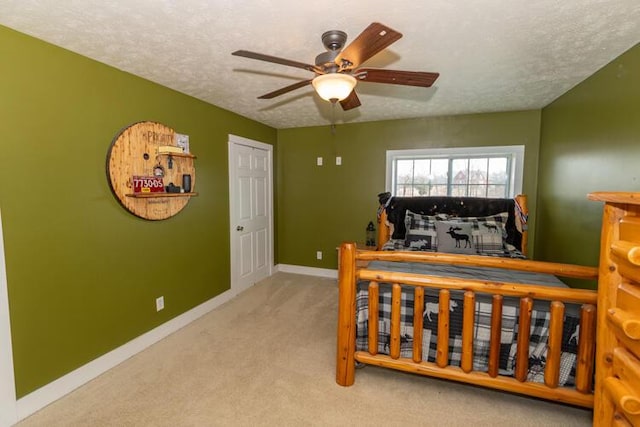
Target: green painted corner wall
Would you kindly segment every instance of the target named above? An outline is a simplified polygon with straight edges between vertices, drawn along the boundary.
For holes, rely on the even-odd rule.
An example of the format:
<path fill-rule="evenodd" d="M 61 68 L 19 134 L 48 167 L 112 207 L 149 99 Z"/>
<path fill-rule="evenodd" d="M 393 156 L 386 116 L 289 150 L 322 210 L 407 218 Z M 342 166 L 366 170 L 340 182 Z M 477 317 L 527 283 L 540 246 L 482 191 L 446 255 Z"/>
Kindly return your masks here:
<path fill-rule="evenodd" d="M 441 117 L 338 125 L 334 135 L 328 126 L 278 130 L 278 196 L 277 200 L 278 244 L 277 252 L 279 263 L 336 269 L 337 265 L 336 247 L 344 240 L 364 241 L 367 223 L 376 220 L 377 194 L 385 190 L 386 150 L 445 147 L 462 147 L 504 145 L 525 145 L 525 161 L 523 191 L 530 196 L 531 226 L 535 223 L 536 180 L 540 124 L 540 110 Z M 342 166 L 335 166 L 335 156 L 342 157 Z M 316 166 L 316 157 L 323 157 L 323 166 Z M 316 251 L 323 251 L 323 260 L 316 260 Z"/>
<path fill-rule="evenodd" d="M 596 191 L 640 191 L 640 79 L 640 44 L 638 44 L 543 109 L 538 180 L 538 224 L 535 244 L 537 257 L 541 259 L 592 265 L 598 264 L 602 203 L 587 200 L 587 194 Z"/>
<path fill-rule="evenodd" d="M 1 135 L 0 202 L 2 213 L 17 394 L 19 398 L 226 290 L 230 285 L 229 258 L 228 133 L 272 144 L 278 139 L 276 130 L 97 62 L 0 26 L 0 131 Z M 197 196 L 181 213 L 165 221 L 144 221 L 126 212 L 111 194 L 105 172 L 107 149 L 121 128 L 142 120 L 158 121 L 190 136 L 192 152 L 196 154 Z M 164 295 L 166 307 L 162 312 L 155 312 L 155 298 Z"/>

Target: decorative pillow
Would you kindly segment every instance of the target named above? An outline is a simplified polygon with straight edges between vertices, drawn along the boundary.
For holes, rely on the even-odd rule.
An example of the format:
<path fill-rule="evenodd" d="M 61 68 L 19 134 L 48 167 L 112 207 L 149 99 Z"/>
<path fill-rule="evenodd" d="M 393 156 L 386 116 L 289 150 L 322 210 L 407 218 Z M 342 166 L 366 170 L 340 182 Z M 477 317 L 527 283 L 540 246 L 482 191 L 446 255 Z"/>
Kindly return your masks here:
<path fill-rule="evenodd" d="M 473 225 L 471 222 L 448 221 L 438 221 L 436 224 L 437 237 L 438 241 L 437 252 L 443 252 L 461 254 L 476 254 L 476 248 L 474 244 L 472 235 Z"/>
<path fill-rule="evenodd" d="M 504 254 L 506 249 L 506 239 L 507 235 L 506 228 L 506 224 L 508 217 L 508 212 L 503 212 L 495 215 L 483 217 L 467 217 L 449 218 L 449 221 L 472 224 L 472 233 L 474 245 L 478 254 L 489 255 Z"/>
<path fill-rule="evenodd" d="M 485 230 L 481 228 L 481 229 L 472 233 L 475 245 L 478 253 L 487 255 L 496 254 L 503 254 L 507 248 L 506 247 L 503 237 L 497 231 L 493 232 Z"/>
<path fill-rule="evenodd" d="M 391 239 L 389 240 L 383 244 L 380 250 L 383 251 L 400 251 L 405 250 L 405 240 L 403 239 Z"/>
<path fill-rule="evenodd" d="M 426 215 L 420 214 L 407 210 L 405 217 L 405 225 L 406 231 L 405 242 L 405 246 L 413 250 L 436 251 L 437 247 L 437 234 L 435 225 L 438 220 L 446 219 L 447 215 L 442 214 L 434 215 Z"/>

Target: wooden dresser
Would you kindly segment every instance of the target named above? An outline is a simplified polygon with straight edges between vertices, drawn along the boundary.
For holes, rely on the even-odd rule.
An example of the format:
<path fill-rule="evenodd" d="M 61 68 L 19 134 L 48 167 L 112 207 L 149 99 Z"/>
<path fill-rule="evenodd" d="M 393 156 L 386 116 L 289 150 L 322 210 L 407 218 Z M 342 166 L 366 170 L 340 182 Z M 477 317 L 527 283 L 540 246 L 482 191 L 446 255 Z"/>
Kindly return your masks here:
<path fill-rule="evenodd" d="M 640 193 L 617 193 L 600 192 L 588 194 L 590 200 L 605 202 L 603 215 L 599 269 L 598 298 L 598 318 L 594 412 L 594 426 L 640 426 Z"/>

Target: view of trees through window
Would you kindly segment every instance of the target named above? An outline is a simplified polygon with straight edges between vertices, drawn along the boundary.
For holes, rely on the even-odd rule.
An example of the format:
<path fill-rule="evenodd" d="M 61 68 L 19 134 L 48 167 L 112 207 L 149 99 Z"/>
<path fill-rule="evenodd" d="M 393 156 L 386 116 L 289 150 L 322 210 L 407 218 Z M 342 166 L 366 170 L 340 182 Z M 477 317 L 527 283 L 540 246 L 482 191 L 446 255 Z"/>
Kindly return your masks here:
<path fill-rule="evenodd" d="M 425 158 L 398 158 L 395 165 L 394 194 L 398 196 L 462 196 L 500 198 L 508 197 L 510 191 L 511 157 L 503 155 L 495 156 L 471 157 Z"/>

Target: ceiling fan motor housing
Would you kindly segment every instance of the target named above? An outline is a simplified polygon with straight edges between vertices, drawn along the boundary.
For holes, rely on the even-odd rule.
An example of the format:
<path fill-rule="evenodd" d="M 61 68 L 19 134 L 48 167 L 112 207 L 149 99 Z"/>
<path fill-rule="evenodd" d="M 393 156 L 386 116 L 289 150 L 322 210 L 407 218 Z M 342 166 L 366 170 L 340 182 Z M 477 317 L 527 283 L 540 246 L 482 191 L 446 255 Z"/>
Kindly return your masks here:
<path fill-rule="evenodd" d="M 316 56 L 315 65 L 322 67 L 325 71 L 329 73 L 337 71 L 337 65 L 335 64 L 335 60 L 346 43 L 347 35 L 345 32 L 337 30 L 331 30 L 322 34 L 322 41 L 327 51 Z"/>
<path fill-rule="evenodd" d="M 327 51 L 329 52 L 324 52 L 318 55 L 315 60 L 315 65 L 323 68 L 327 72 L 336 71 L 338 67 L 335 62 L 336 57 L 339 55 L 340 51 Z"/>
<path fill-rule="evenodd" d="M 327 50 L 332 51 L 339 51 L 343 48 L 345 44 L 347 39 L 347 35 L 345 32 L 337 30 L 331 30 L 322 34 L 321 36 L 323 44 Z"/>

